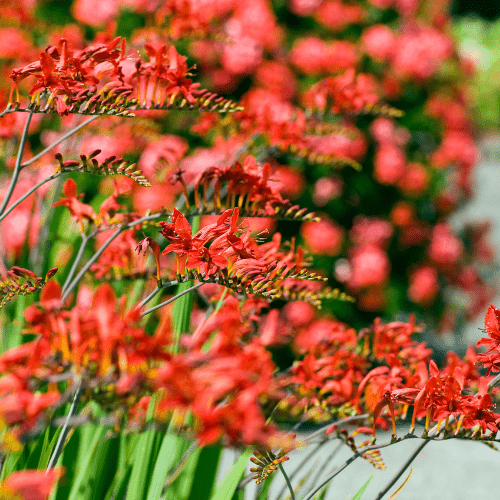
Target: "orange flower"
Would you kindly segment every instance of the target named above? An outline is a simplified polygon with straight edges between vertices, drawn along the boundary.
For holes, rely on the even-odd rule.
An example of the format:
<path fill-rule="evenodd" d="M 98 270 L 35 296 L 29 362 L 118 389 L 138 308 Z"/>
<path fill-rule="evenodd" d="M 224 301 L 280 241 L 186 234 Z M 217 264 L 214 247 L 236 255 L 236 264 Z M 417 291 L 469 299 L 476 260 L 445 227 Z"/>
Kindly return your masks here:
<path fill-rule="evenodd" d="M 55 483 L 63 475 L 64 471 L 61 467 L 51 469 L 47 472 L 43 470 L 29 470 L 14 472 L 3 481 L 0 485 L 0 493 L 13 496 L 7 498 L 14 498 L 14 494 L 20 500 L 47 500 Z"/>

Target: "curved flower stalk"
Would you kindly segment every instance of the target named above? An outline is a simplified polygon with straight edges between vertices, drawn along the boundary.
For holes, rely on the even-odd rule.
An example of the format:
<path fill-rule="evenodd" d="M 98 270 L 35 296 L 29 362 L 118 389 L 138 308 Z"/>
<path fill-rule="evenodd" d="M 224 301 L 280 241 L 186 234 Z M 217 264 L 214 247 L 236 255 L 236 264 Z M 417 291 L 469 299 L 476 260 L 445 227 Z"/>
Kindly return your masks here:
<path fill-rule="evenodd" d="M 209 124 L 217 130 L 232 137 L 239 137 L 242 143 L 252 137 L 252 143 L 257 142 L 261 151 L 263 139 L 271 151 L 275 148 L 284 153 L 301 157 L 312 163 L 328 164 L 334 167 L 350 166 L 358 170 L 362 167 L 355 159 L 341 153 L 335 154 L 324 154 L 314 146 L 314 139 L 328 135 L 339 136 L 352 141 L 359 136 L 352 128 L 322 122 L 308 116 L 306 112 L 300 108 L 263 89 L 258 89 L 251 91 L 242 98 L 241 103 L 243 110 L 225 117 L 221 125 L 217 127 L 208 116 L 200 119 L 199 124 L 193 127 L 193 131 L 203 133 Z M 248 148 L 252 150 L 252 144 Z"/>
<path fill-rule="evenodd" d="M 275 284 L 277 296 L 278 297 L 288 301 L 303 301 L 309 303 L 317 308 L 321 308 L 322 301 L 330 299 L 349 302 L 355 302 L 355 298 L 336 288 L 325 286 L 320 283 L 312 281 L 306 281 L 290 277 L 281 282 Z"/>
<path fill-rule="evenodd" d="M 250 472 L 257 472 L 253 477 L 257 485 L 263 482 L 278 469 L 279 464 L 289 460 L 287 453 L 291 450 L 285 449 L 280 450 L 277 454 L 263 449 L 255 449 L 253 453 L 254 456 L 250 458 L 250 461 L 254 463 L 258 467 L 250 468 Z"/>
<path fill-rule="evenodd" d="M 145 187 L 150 187 L 151 185 L 147 179 L 143 176 L 142 171 L 136 168 L 136 163 L 132 164 L 128 161 L 112 156 L 107 158 L 100 164 L 94 157 L 98 155 L 101 151 L 96 149 L 88 157 L 84 155 L 80 155 L 81 161 L 64 160 L 60 153 L 56 154 L 55 159 L 60 163 L 53 174 L 37 183 L 28 191 L 11 205 L 0 217 L 0 221 L 4 218 L 21 203 L 38 189 L 46 183 L 56 179 L 65 173 L 78 172 L 87 172 L 96 175 L 106 176 L 113 175 L 123 175 L 131 179 L 139 185 Z"/>
<path fill-rule="evenodd" d="M 283 199 L 279 191 L 280 187 L 279 183 L 273 181 L 271 175 L 271 166 L 267 163 L 260 167 L 253 156 L 248 155 L 242 163 L 238 162 L 225 166 L 210 167 L 205 170 L 194 183 L 193 196 L 189 196 L 182 170 L 177 170 L 172 181 L 181 184 L 187 208 L 192 215 L 207 214 L 219 214 L 223 211 L 233 207 L 238 207 L 239 213 L 242 217 L 271 217 L 282 220 L 313 221 L 319 220 L 314 214 L 293 204 L 289 200 Z"/>
<path fill-rule="evenodd" d="M 10 77 L 13 82 L 7 109 L 4 113 L 19 111 L 34 113 L 57 113 L 63 116 L 72 113 L 88 115 L 103 114 L 134 117 L 130 110 L 145 109 L 185 109 L 216 112 L 229 112 L 241 109 L 231 101 L 205 90 L 188 78 L 191 74 L 184 57 L 178 54 L 174 46 L 163 45 L 157 50 L 147 43 L 145 49 L 149 57 L 149 62 L 135 56 L 126 56 L 126 38 L 118 37 L 108 44 L 95 44 L 77 53 L 71 49 L 66 39 L 60 39 L 57 45 L 48 46 L 39 56 L 39 60 L 12 70 Z M 37 81 L 29 90 L 30 102 L 22 108 L 19 90 L 19 83 L 33 75 Z M 130 75 L 129 66 L 135 62 L 135 70 Z"/>
<path fill-rule="evenodd" d="M 402 112 L 386 104 L 380 102 L 377 90 L 377 84 L 375 79 L 372 75 L 360 73 L 356 75 L 354 68 L 350 68 L 343 75 L 324 78 L 312 86 L 303 96 L 303 101 L 307 108 L 319 112 L 323 114 L 329 112 L 335 115 L 339 113 L 370 113 L 378 115 L 384 115 L 392 117 L 399 117 L 404 116 Z"/>
<path fill-rule="evenodd" d="M 282 248 L 280 234 L 275 235 L 272 241 L 260 245 L 250 237 L 248 228 L 243 223 L 238 226 L 239 208 L 226 210 L 215 223 L 203 228 L 193 235 L 191 227 L 185 216 L 175 208 L 171 223 L 160 222 L 161 234 L 171 243 L 163 250 L 163 254 L 174 253 L 176 265 L 176 281 L 182 282 L 194 279 L 201 282 L 211 282 L 221 284 L 241 294 L 256 294 L 269 298 L 282 297 L 280 282 L 289 279 L 324 281 L 321 277 L 303 267 L 306 263 L 304 252 L 299 246 L 295 251 L 293 242 L 288 249 Z M 150 237 L 140 242 L 138 247 L 143 252 L 149 245 L 154 251 L 158 245 Z M 159 270 L 159 252 L 155 251 L 155 258 Z"/>
<path fill-rule="evenodd" d="M 141 170 L 137 168 L 135 163 L 131 163 L 126 160 L 112 156 L 106 158 L 100 163 L 94 158 L 102 152 L 98 149 L 87 155 L 80 154 L 80 161 L 76 160 L 72 160 L 64 161 L 63 156 L 59 153 L 54 156 L 59 163 L 59 167 L 56 169 L 56 173 L 77 172 L 86 172 L 91 174 L 104 176 L 113 175 L 122 175 L 131 179 L 140 186 L 147 187 L 152 186 L 144 176 Z"/>
<path fill-rule="evenodd" d="M 48 271 L 45 278 L 39 277 L 33 272 L 27 269 L 21 268 L 17 266 L 13 266 L 7 273 L 7 277 L 0 275 L 0 310 L 8 302 L 16 296 L 23 295 L 30 295 L 43 289 L 47 281 L 55 275 L 57 271 L 57 267 Z"/>

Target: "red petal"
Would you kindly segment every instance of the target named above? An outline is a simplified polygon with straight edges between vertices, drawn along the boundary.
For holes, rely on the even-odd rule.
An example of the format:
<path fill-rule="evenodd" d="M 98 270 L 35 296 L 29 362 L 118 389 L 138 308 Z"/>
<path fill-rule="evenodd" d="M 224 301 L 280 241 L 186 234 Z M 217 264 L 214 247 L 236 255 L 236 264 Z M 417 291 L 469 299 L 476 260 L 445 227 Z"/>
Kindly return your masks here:
<path fill-rule="evenodd" d="M 436 364 L 432 359 L 429 364 L 429 371 L 432 377 L 438 377 L 439 375 L 439 370 Z"/>
<path fill-rule="evenodd" d="M 2 488 L 17 494 L 23 498 L 31 500 L 46 500 L 49 496 L 54 484 L 63 473 L 63 468 L 53 468 L 48 471 L 30 470 L 21 471 L 12 473 L 2 484 Z"/>
<path fill-rule="evenodd" d="M 235 206 L 231 219 L 230 232 L 233 233 L 235 232 L 237 226 L 237 222 L 239 217 L 239 208 Z"/>
<path fill-rule="evenodd" d="M 51 75 L 53 71 L 55 66 L 55 62 L 53 58 L 48 54 L 45 52 L 41 52 L 40 55 L 40 62 L 41 68 L 43 73 L 46 77 Z"/>
<path fill-rule="evenodd" d="M 186 218 L 180 211 L 175 221 L 175 232 L 183 239 L 190 241 L 192 238 L 192 230 L 190 225 Z"/>
<path fill-rule="evenodd" d="M 58 282 L 54 281 L 49 281 L 45 286 L 42 291 L 40 297 L 40 302 L 45 302 L 53 300 L 57 300 L 61 298 L 61 287 Z"/>
<path fill-rule="evenodd" d="M 76 182 L 72 179 L 68 179 L 65 184 L 63 188 L 63 192 L 67 198 L 76 198 L 77 191 L 76 188 L 77 187 Z"/>
<path fill-rule="evenodd" d="M 499 319 L 500 321 L 500 309 L 492 305 L 491 304 L 486 313 L 485 318 L 485 328 L 489 334 L 500 336 Z"/>

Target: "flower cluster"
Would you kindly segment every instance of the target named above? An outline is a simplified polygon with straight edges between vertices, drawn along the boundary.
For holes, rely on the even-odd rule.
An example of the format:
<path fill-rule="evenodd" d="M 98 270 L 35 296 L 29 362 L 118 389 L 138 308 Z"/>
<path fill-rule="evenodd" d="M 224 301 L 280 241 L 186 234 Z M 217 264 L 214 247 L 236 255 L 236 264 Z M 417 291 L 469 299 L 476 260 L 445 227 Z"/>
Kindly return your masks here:
<path fill-rule="evenodd" d="M 21 67 L 12 69 L 10 76 L 13 83 L 8 103 L 12 105 L 15 92 L 15 106 L 20 107 L 19 84 L 28 77 L 34 76 L 37 82 L 28 89 L 31 100 L 30 111 L 47 113 L 55 111 L 62 115 L 70 113 L 89 114 L 101 113 L 123 115 L 128 115 L 131 106 L 148 108 L 152 107 L 169 109 L 175 106 L 198 107 L 212 111 L 233 109 L 235 106 L 231 102 L 205 90 L 200 90 L 199 85 L 192 82 L 185 57 L 179 55 L 173 45 L 167 48 L 165 44 L 156 47 L 146 43 L 144 47 L 150 61 L 126 55 L 126 39 L 118 36 L 108 44 L 93 44 L 81 51 L 74 52 L 67 40 L 63 38 L 55 45 L 49 45 L 39 56 L 38 60 Z M 41 109 L 41 97 L 48 96 L 45 106 Z"/>
<path fill-rule="evenodd" d="M 254 447 L 255 479 L 259 484 L 279 468 L 299 442 L 279 429 L 279 422 L 326 424 L 318 433 L 338 439 L 377 468 L 385 467 L 374 437 L 377 428 L 392 429 L 396 443 L 396 420 L 411 414 L 411 435 L 428 439 L 453 436 L 495 442 L 500 420 L 493 406 L 499 396 L 490 373 L 500 371 L 500 311 L 492 305 L 486 315 L 485 353 L 469 349 L 464 359 L 451 352 L 438 368 L 416 317 L 450 330 L 459 316 L 471 317 L 486 307 L 492 293 L 483 272 L 494 260 L 485 224 L 454 231 L 448 217 L 472 194 L 472 174 L 477 154 L 471 130 L 462 61 L 450 36 L 444 2 L 392 0 L 348 3 L 341 0 L 292 0 L 278 6 L 264 0 L 156 1 L 115 0 L 95 9 L 94 0 L 73 0 L 64 15 L 76 22 L 61 27 L 37 18 L 38 2 L 3 3 L 5 19 L 0 20 L 0 144 L 4 177 L 0 215 L 3 256 L 0 300 L 6 333 L 0 356 L 0 461 L 14 473 L 0 484 L 0 496 L 47 498 L 62 470 L 53 467 L 66 443 L 79 448 L 78 456 L 92 456 L 77 426 L 97 423 L 96 450 L 101 436 L 120 434 L 116 476 L 102 482 L 94 469 L 91 495 L 114 498 L 127 488 L 127 498 L 154 498 L 157 487 L 174 484 L 195 445 Z M 166 484 L 152 461 L 177 442 Z M 43 450 L 39 465 L 50 469 L 43 482 L 39 473 L 16 474 L 16 467 L 31 469 L 33 450 Z M 77 466 L 67 467 L 69 498 L 82 486 Z M 448 302 L 450 286 L 463 292 L 465 306 L 458 313 Z M 158 481 L 151 490 L 147 481 L 127 481 L 153 472 Z M 203 451 L 188 468 L 202 470 L 207 457 Z M 210 92 L 193 80 L 196 63 Z M 382 321 L 398 311 L 403 319 L 415 308 L 408 321 Z M 63 423 L 65 428 L 55 439 L 51 426 Z M 3 454 L 17 454 L 27 445 L 18 460 L 4 460 Z M 360 426 L 352 432 L 342 427 L 350 422 Z M 93 115 L 79 123 L 77 115 Z"/>

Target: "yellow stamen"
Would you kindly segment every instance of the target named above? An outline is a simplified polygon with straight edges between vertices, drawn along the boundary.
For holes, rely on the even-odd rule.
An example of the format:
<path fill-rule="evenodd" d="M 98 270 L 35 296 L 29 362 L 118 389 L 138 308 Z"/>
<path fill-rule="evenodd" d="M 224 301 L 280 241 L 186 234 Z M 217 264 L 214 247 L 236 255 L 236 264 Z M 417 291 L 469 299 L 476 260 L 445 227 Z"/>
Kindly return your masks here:
<path fill-rule="evenodd" d="M 431 417 L 431 408 L 430 406 L 427 410 L 426 417 L 425 427 L 425 431 L 428 432 L 429 430 L 429 425 Z"/>

